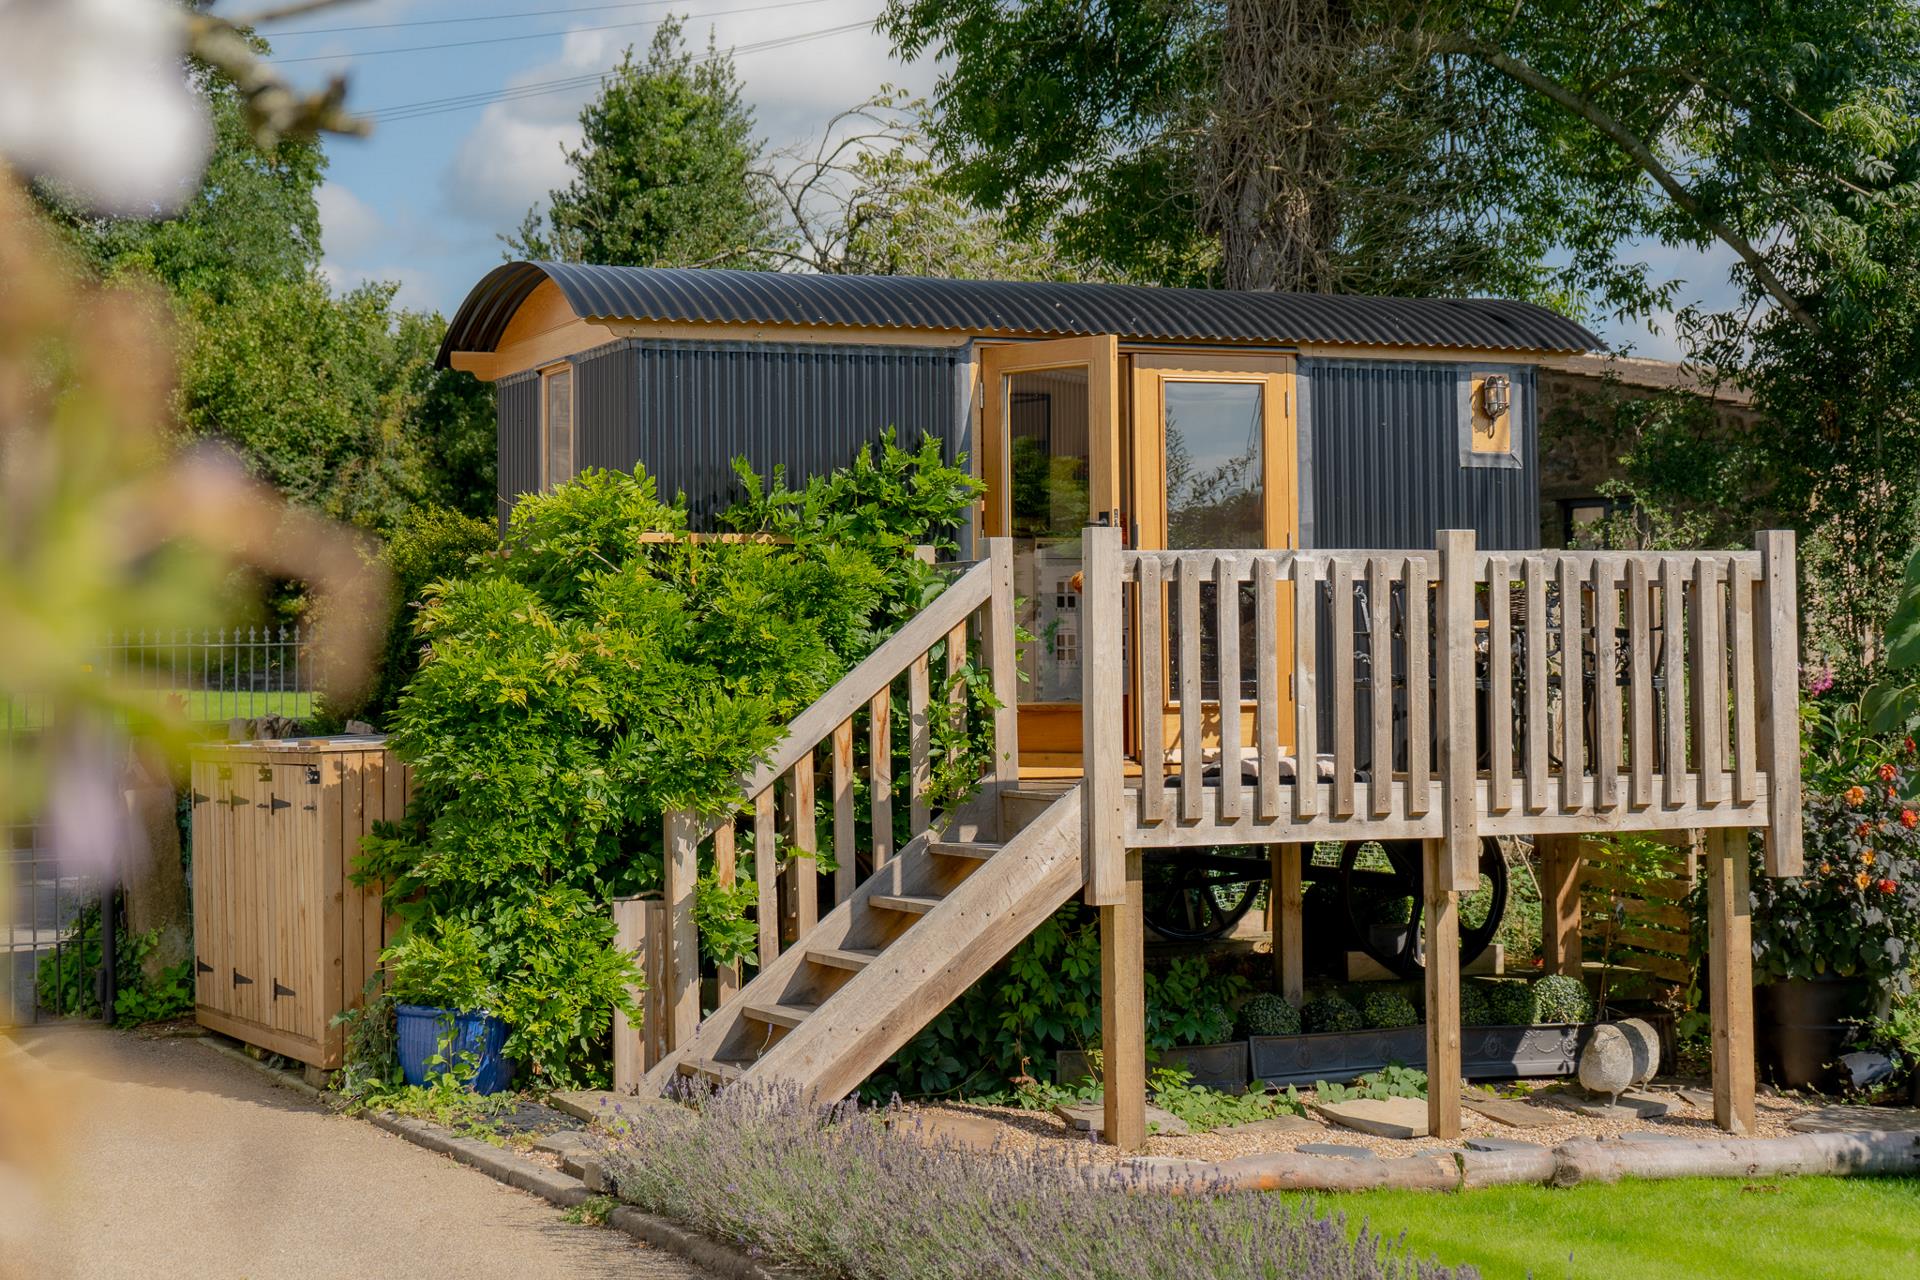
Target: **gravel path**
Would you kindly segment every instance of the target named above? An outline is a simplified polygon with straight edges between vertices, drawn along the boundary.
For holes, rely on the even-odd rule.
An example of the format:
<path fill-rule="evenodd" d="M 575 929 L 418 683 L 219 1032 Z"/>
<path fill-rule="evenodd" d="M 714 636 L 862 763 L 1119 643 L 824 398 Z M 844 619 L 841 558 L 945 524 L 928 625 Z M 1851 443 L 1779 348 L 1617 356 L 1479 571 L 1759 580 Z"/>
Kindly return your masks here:
<path fill-rule="evenodd" d="M 243 1277 L 250 1280 L 347 1276 L 368 1280 L 455 1276 L 465 1280 L 526 1280 L 530 1277 L 630 1277 L 636 1280 L 704 1280 L 708 1273 L 614 1231 L 572 1224 L 556 1208 L 364 1123 L 310 1102 L 191 1038 L 145 1040 L 126 1033 L 47 1027 L 0 1036 L 11 1097 L 0 1096 L 0 1279 Z M 25 1179 L 8 1166 L 7 1135 L 34 1132 L 35 1175 Z M 27 1104 L 35 1114 L 5 1113 Z"/>

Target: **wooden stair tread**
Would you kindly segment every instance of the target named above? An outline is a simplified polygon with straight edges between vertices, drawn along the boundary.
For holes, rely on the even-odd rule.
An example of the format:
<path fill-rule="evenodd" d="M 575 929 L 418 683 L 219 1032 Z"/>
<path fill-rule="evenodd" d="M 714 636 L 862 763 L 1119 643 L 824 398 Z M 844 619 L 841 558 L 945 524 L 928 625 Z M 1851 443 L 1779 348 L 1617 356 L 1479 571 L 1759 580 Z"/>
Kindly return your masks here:
<path fill-rule="evenodd" d="M 975 841 L 933 841 L 928 844 L 928 852 L 937 855 L 967 858 L 983 860 L 991 858 L 1004 846 L 999 843 Z"/>
<path fill-rule="evenodd" d="M 754 1002 L 742 1004 L 742 1009 L 748 1016 L 767 1023 L 790 1028 L 797 1026 L 816 1010 L 817 1006 L 778 1002 Z"/>
<path fill-rule="evenodd" d="M 877 908 L 921 915 L 931 912 L 944 899 L 937 897 L 922 895 L 898 894 L 883 894 L 875 893 L 868 898 L 868 905 Z"/>
<path fill-rule="evenodd" d="M 687 1058 L 678 1063 L 679 1073 L 689 1075 L 707 1075 L 725 1083 L 740 1080 L 751 1063 L 704 1058 Z"/>
<path fill-rule="evenodd" d="M 850 948 L 839 948 L 820 946 L 807 946 L 805 950 L 807 959 L 817 964 L 858 972 L 880 956 L 880 949 Z"/>

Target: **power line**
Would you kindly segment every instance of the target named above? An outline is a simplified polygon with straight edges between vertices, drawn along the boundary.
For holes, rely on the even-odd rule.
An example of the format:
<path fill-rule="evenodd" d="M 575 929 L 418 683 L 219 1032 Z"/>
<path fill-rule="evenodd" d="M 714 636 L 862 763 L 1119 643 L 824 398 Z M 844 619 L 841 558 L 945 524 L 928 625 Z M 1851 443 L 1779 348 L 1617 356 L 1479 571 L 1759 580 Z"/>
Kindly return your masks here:
<path fill-rule="evenodd" d="M 630 0 L 626 3 L 607 4 L 550 9 L 507 14 L 487 15 L 431 20 L 420 20 L 374 24 L 348 25 L 269 32 L 271 38 L 277 40 L 288 37 L 445 25 L 463 25 L 477 22 L 513 20 L 637 8 L 656 8 L 674 4 L 678 0 Z"/>
<path fill-rule="evenodd" d="M 556 93 L 597 84 L 605 78 L 607 71 L 510 87 L 497 90 L 425 100 L 361 112 L 363 117 L 377 123 L 391 123 Z M 779 48 L 868 28 L 872 23 L 863 21 L 741 45 L 728 51 L 732 57 Z"/>
<path fill-rule="evenodd" d="M 508 43 L 537 39 L 547 39 L 570 34 L 617 30 L 660 25 L 664 18 L 588 27 L 460 41 L 333 54 L 272 59 L 278 66 L 320 61 L 334 61 Z M 700 15 L 705 18 L 772 11 L 825 3 L 827 0 L 783 0 L 783 2 L 728 10 L 714 11 Z"/>

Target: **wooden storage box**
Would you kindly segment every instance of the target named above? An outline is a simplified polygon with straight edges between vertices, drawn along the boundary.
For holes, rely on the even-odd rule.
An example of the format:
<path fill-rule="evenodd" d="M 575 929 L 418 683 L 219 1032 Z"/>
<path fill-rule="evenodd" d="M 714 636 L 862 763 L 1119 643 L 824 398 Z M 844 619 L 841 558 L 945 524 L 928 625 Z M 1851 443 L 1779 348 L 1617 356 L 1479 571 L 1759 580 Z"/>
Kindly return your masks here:
<path fill-rule="evenodd" d="M 326 1070 L 341 1064 L 344 1029 L 330 1025 L 335 1014 L 358 1001 L 391 931 L 377 887 L 357 888 L 348 877 L 375 822 L 401 818 L 410 789 L 410 770 L 388 757 L 383 737 L 349 736 L 253 742 L 199 749 L 192 755 L 192 877 L 196 964 L 196 1019 L 201 1025 Z"/>

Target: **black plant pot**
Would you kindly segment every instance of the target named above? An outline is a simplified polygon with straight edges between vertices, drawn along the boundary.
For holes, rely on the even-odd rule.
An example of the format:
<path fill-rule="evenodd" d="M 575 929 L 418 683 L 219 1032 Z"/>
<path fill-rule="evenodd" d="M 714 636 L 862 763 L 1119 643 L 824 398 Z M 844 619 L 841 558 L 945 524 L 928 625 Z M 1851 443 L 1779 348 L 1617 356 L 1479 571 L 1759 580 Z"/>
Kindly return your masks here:
<path fill-rule="evenodd" d="M 1864 980 L 1832 978 L 1823 980 L 1792 979 L 1759 987 L 1755 992 L 1756 1044 L 1761 1072 L 1776 1085 L 1789 1088 L 1833 1086 L 1835 1065 L 1855 1027 L 1852 1022 L 1864 1013 L 1869 989 Z"/>

